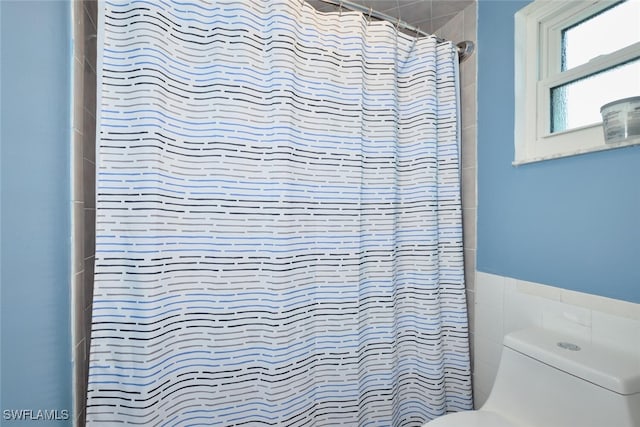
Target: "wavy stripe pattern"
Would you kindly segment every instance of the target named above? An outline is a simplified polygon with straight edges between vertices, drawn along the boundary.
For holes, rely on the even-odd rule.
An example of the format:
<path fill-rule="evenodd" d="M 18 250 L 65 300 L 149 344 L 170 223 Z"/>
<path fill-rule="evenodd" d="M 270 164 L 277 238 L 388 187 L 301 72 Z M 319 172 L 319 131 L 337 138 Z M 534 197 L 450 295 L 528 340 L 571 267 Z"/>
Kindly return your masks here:
<path fill-rule="evenodd" d="M 458 131 L 457 60 L 452 44 L 437 44 L 435 38 L 412 39 L 383 22 L 370 23 L 359 13 L 324 14 L 297 0 L 231 1 L 109 0 L 101 4 L 99 56 L 99 128 L 95 281 L 87 413 L 87 425 L 198 426 L 415 426 L 447 412 L 471 408 L 468 336 L 463 270 Z"/>

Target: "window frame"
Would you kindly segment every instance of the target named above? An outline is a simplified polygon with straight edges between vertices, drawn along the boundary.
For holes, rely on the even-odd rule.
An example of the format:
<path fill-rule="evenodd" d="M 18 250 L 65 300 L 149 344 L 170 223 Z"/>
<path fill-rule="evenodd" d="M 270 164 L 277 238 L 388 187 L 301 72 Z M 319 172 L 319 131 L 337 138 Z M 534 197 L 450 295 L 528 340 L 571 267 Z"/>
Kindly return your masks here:
<path fill-rule="evenodd" d="M 602 55 L 566 71 L 561 71 L 562 31 L 585 20 L 594 15 L 617 4 L 621 0 L 596 0 L 564 2 L 537 0 L 515 13 L 515 158 L 512 165 L 517 165 L 637 144 L 640 144 L 640 137 L 615 143 L 605 143 L 602 122 L 552 133 L 550 129 L 551 119 L 551 89 L 597 73 L 640 57 L 640 42 L 631 45 L 608 54 Z"/>

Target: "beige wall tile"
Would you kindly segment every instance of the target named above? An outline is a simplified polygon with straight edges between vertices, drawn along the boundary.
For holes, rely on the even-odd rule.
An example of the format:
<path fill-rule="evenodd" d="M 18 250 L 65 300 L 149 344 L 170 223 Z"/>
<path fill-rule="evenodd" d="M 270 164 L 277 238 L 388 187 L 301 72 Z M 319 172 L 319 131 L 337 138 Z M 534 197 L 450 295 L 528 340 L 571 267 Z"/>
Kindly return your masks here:
<path fill-rule="evenodd" d="M 84 259 L 91 257 L 95 256 L 95 232 L 90 231 L 95 230 L 95 226 L 96 212 L 94 208 L 84 208 L 84 223 L 85 229 L 84 236 L 83 251 Z M 83 261 L 83 268 L 84 266 L 84 260 Z"/>
<path fill-rule="evenodd" d="M 463 209 L 463 228 L 464 248 L 474 250 L 476 249 L 476 217 L 477 219 L 476 209 L 472 208 L 470 209 Z"/>
<path fill-rule="evenodd" d="M 406 1 L 404 2 L 400 2 L 399 7 L 399 15 L 400 19 L 412 25 L 417 22 L 427 20 L 431 17 L 431 6 L 430 2 L 426 1 Z"/>
<path fill-rule="evenodd" d="M 72 314 L 73 330 L 73 340 L 75 347 L 83 340 L 85 336 L 84 321 L 84 307 L 83 307 L 85 299 L 84 286 L 84 271 L 79 272 L 74 274 L 72 278 L 72 302 L 73 310 Z M 74 356 L 74 361 L 80 360 L 84 361 L 83 356 L 76 354 Z"/>
<path fill-rule="evenodd" d="M 73 135 L 73 200 L 73 259 L 73 268 L 74 274 L 72 284 L 73 311 L 72 316 L 75 346 L 73 350 L 74 368 L 74 400 L 75 406 L 73 416 L 77 426 L 84 426 L 87 382 L 89 337 L 90 333 L 91 305 L 93 286 L 93 255 L 95 251 L 95 130 L 96 95 L 96 61 L 97 57 L 96 42 L 97 2 L 75 1 L 73 5 L 74 64 Z"/>
<path fill-rule="evenodd" d="M 84 285 L 85 298 L 83 308 L 84 310 L 91 309 L 92 303 L 93 294 L 94 272 L 95 257 L 91 256 L 84 259 L 84 269 L 85 273 L 84 280 L 85 280 Z M 90 317 L 86 318 L 90 320 Z"/>
<path fill-rule="evenodd" d="M 472 0 L 432 0 L 432 12 L 431 14 L 432 18 L 436 18 L 447 15 L 456 14 L 472 3 Z"/>
<path fill-rule="evenodd" d="M 73 171 L 72 182 L 73 191 L 72 198 L 73 202 L 84 202 L 84 183 L 82 178 L 83 174 L 82 165 L 82 161 L 84 148 L 83 145 L 84 137 L 79 131 L 75 130 L 73 131 L 72 152 L 72 167 Z"/>
<path fill-rule="evenodd" d="M 95 57 L 92 63 L 89 59 L 85 59 L 83 69 L 83 78 L 84 108 L 88 110 L 91 114 L 96 115 L 96 82 L 95 61 Z"/>
<path fill-rule="evenodd" d="M 90 112 L 88 108 L 84 108 L 83 133 L 82 131 L 83 139 L 83 157 L 91 162 L 95 163 L 96 155 L 96 148 L 95 144 L 96 134 L 96 119 L 94 115 Z"/>
<path fill-rule="evenodd" d="M 447 16 L 432 19 L 435 34 L 441 37 L 456 43 L 463 39 L 464 33 L 464 18 L 463 13 L 459 13 L 451 17 Z M 441 26 L 440 20 L 446 20 L 446 22 Z"/>
<path fill-rule="evenodd" d="M 463 92 L 469 94 L 469 95 L 473 94 L 472 96 L 468 96 L 462 95 L 461 104 L 461 126 L 464 128 L 471 126 L 475 126 L 477 122 L 476 109 L 476 101 L 475 97 L 476 91 L 476 83 L 472 83 L 462 88 Z"/>
<path fill-rule="evenodd" d="M 84 80 L 84 76 L 83 59 L 75 57 L 73 63 L 73 120 L 73 128 L 75 131 L 82 132 L 83 128 L 84 113 L 83 108 Z"/>
<path fill-rule="evenodd" d="M 82 271 L 84 267 L 83 243 L 84 227 L 84 204 L 81 202 L 72 202 L 72 249 L 73 253 L 72 260 L 73 264 L 72 267 L 72 271 L 74 274 Z"/>
<path fill-rule="evenodd" d="M 462 205 L 464 209 L 475 208 L 477 204 L 476 199 L 476 167 L 470 167 L 462 169 Z"/>
<path fill-rule="evenodd" d="M 477 163 L 477 151 L 476 146 L 477 129 L 475 125 L 473 126 L 469 126 L 461 130 L 461 162 L 462 168 L 475 168 Z"/>
<path fill-rule="evenodd" d="M 464 249 L 464 262 L 465 278 L 466 288 L 471 290 L 475 289 L 475 279 L 476 257 L 476 253 L 475 249 Z"/>
<path fill-rule="evenodd" d="M 95 185 L 96 181 L 95 172 L 95 164 L 87 159 L 83 159 L 83 170 L 84 192 L 84 207 L 90 209 L 95 207 Z"/>

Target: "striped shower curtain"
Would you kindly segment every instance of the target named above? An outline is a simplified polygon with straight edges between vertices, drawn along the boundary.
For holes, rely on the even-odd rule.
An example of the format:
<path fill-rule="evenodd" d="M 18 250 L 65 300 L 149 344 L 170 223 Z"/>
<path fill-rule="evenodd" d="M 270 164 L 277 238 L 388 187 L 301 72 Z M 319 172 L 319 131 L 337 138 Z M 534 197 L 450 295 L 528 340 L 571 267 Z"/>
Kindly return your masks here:
<path fill-rule="evenodd" d="M 370 22 L 357 12 L 320 13 L 300 0 L 179 1 L 175 0 L 111 0 L 100 3 L 99 50 L 96 256 L 87 411 L 88 426 L 417 426 L 443 413 L 471 408 L 470 374 L 463 266 L 459 155 L 457 56 L 452 44 L 404 35 L 387 22 Z"/>

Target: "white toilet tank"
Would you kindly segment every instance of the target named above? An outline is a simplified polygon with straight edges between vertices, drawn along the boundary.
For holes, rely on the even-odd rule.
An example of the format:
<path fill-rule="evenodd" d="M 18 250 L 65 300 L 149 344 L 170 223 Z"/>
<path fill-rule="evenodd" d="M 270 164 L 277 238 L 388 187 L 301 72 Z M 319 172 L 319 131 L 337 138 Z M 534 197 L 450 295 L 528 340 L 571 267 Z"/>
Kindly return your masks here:
<path fill-rule="evenodd" d="M 534 328 L 511 333 L 505 337 L 503 351 L 498 372 L 491 394 L 481 410 L 495 412 L 519 426 L 550 427 L 640 427 L 640 357 L 586 342 L 547 330 Z"/>

